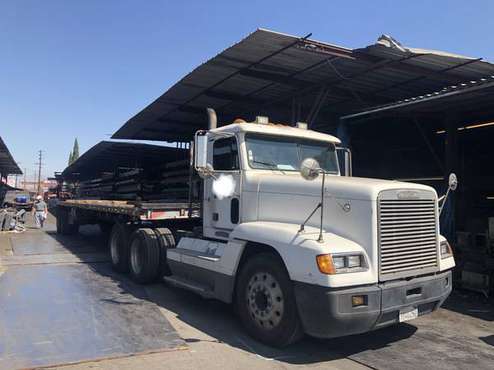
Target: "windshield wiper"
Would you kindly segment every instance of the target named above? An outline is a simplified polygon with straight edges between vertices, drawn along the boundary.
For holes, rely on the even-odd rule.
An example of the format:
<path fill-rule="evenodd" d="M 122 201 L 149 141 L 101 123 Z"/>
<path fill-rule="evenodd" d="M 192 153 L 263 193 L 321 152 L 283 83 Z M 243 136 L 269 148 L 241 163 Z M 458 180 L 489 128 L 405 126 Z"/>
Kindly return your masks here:
<path fill-rule="evenodd" d="M 268 166 L 273 169 L 278 169 L 278 167 L 275 163 L 271 162 L 266 162 L 254 160 L 251 161 L 254 163 L 255 163 L 263 165 Z"/>

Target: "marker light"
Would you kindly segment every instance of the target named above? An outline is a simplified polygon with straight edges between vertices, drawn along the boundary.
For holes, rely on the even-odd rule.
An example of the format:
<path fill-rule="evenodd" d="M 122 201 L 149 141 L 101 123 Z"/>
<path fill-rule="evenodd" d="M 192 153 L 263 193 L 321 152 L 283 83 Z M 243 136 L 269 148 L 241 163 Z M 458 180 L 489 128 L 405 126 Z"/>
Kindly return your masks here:
<path fill-rule="evenodd" d="M 257 116 L 255 120 L 255 123 L 262 124 L 268 124 L 269 122 L 269 118 L 265 116 Z"/>

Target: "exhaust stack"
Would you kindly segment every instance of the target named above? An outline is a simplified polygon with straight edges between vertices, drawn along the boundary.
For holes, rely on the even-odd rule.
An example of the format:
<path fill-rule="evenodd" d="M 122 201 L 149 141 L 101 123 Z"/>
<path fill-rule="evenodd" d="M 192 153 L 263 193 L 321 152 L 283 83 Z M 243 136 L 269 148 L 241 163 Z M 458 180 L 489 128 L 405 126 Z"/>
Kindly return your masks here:
<path fill-rule="evenodd" d="M 215 110 L 212 108 L 207 108 L 208 120 L 208 129 L 211 130 L 217 128 L 217 116 Z"/>

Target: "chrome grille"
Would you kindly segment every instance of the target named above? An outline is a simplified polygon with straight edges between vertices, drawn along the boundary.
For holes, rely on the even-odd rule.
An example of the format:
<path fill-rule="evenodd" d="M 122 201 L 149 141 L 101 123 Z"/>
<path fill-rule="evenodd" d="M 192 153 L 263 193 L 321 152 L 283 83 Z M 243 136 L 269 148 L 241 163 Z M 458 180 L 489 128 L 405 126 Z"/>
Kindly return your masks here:
<path fill-rule="evenodd" d="M 379 198 L 379 237 L 380 259 L 380 280 L 387 280 L 416 274 L 418 269 L 422 273 L 437 270 L 438 263 L 437 259 L 438 251 L 437 219 L 436 214 L 436 201 L 432 193 L 424 192 L 429 196 L 425 199 L 401 199 L 387 195 Z"/>

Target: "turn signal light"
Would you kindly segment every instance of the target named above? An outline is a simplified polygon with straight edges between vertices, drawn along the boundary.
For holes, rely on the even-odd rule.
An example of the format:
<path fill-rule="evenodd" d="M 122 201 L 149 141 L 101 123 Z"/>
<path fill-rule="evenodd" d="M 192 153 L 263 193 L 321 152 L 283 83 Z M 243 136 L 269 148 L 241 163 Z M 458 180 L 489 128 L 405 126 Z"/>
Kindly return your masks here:
<path fill-rule="evenodd" d="M 326 274 L 334 274 L 337 272 L 336 271 L 331 255 L 327 254 L 323 254 L 321 255 L 317 255 L 316 258 L 317 264 L 320 272 Z"/>

